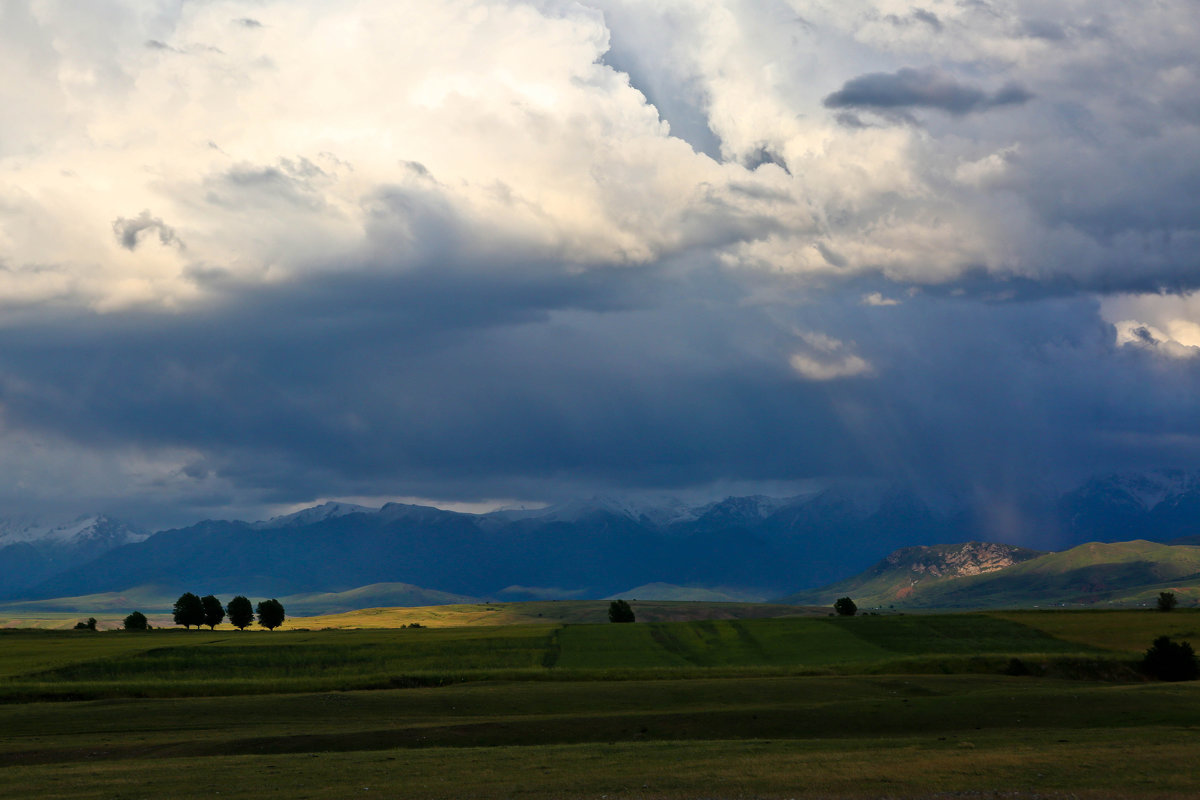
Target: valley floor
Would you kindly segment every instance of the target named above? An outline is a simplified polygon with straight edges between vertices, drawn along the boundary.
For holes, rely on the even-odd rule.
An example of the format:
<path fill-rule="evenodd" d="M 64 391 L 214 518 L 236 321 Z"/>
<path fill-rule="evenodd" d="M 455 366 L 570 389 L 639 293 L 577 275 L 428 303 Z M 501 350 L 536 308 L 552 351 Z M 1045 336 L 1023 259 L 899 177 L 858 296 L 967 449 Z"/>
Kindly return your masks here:
<path fill-rule="evenodd" d="M 197 797 L 598 798 L 1162 798 L 1200 795 L 1200 685 L 1145 682 L 1131 669 L 1143 642 L 1200 628 L 1200 613 L 1033 614 L 735 620 L 619 625 L 526 625 L 480 628 L 262 633 L 158 631 L 142 634 L 35 631 L 0 631 L 0 797 L 77 798 Z"/>

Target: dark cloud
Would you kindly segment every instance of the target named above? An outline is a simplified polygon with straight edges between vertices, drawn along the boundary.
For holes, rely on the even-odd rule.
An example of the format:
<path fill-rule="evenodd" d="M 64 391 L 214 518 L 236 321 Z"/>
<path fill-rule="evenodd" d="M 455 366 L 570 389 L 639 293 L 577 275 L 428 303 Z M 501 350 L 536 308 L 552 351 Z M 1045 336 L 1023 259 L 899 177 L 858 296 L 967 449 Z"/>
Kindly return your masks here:
<path fill-rule="evenodd" d="M 249 28 L 262 28 L 263 24 L 257 19 L 246 17 L 245 17 L 234 20 L 234 23 L 242 27 Z"/>
<path fill-rule="evenodd" d="M 1030 19 L 1023 22 L 1021 26 L 1021 31 L 1024 36 L 1051 41 L 1063 41 L 1067 35 L 1062 25 L 1050 20 L 1038 19 Z"/>
<path fill-rule="evenodd" d="M 952 77 L 938 70 L 903 68 L 894 73 L 869 73 L 847 81 L 841 89 L 824 98 L 826 108 L 853 108 L 890 111 L 901 111 L 914 108 L 933 108 L 957 115 L 983 111 L 1002 106 L 1022 104 L 1033 98 L 1031 93 L 1016 84 L 1010 84 L 993 93 L 957 81 Z"/>
<path fill-rule="evenodd" d="M 152 216 L 150 210 L 144 210 L 135 218 L 118 217 L 112 224 L 113 230 L 121 246 L 133 252 L 148 235 L 156 234 L 161 244 L 165 246 L 176 246 L 182 248 L 184 244 L 172 227 L 168 225 L 160 218 Z"/>
<path fill-rule="evenodd" d="M 915 9 L 912 14 L 913 19 L 926 24 L 937 31 L 941 31 L 943 26 L 938 16 L 933 12 L 922 9 Z"/>
<path fill-rule="evenodd" d="M 1149 329 L 1143 326 L 1139 326 L 1131 330 L 1131 334 L 1140 342 L 1151 345 L 1155 345 L 1159 343 Z"/>
<path fill-rule="evenodd" d="M 1000 301 L 972 295 L 922 294 L 886 308 L 861 305 L 862 285 L 826 293 L 821 304 L 800 303 L 783 281 L 769 285 L 777 303 L 746 302 L 764 289 L 752 280 L 704 270 L 683 277 L 659 270 L 563 276 L 533 268 L 488 275 L 442 267 L 391 277 L 348 274 L 245 292 L 203 312 L 51 320 L 0 332 L 0 396 L 9 423 L 93 447 L 181 448 L 198 454 L 180 472 L 196 484 L 222 478 L 237 490 L 190 498 L 186 510 L 205 515 L 197 503 L 297 502 L 328 495 L 406 494 L 458 499 L 498 496 L 550 498 L 589 492 L 685 488 L 723 480 L 781 481 L 832 475 L 863 476 L 992 491 L 1022 491 L 1161 455 L 1162 436 L 1200 436 L 1200 421 L 1176 399 L 1200 390 L 1200 368 L 1185 364 L 1166 379 L 1152 350 L 1117 347 L 1093 300 L 1075 297 Z M 805 346 L 799 335 L 861 355 L 873 369 L 852 380 L 810 380 L 792 370 L 788 359 Z"/>
<path fill-rule="evenodd" d="M 747 154 L 742 160 L 742 165 L 748 169 L 753 170 L 765 164 L 773 164 L 783 169 L 785 173 L 791 175 L 785 160 L 781 155 L 764 145 L 751 153 Z"/>
<path fill-rule="evenodd" d="M 285 204 L 309 211 L 319 211 L 327 205 L 322 190 L 328 182 L 328 173 L 306 158 L 292 159 L 284 158 L 271 165 L 239 164 L 218 175 L 210 177 L 205 183 L 205 200 L 209 203 L 231 209 Z"/>
<path fill-rule="evenodd" d="M 928 25 L 932 29 L 939 32 L 943 29 L 942 23 L 936 13 L 923 9 L 918 8 L 913 10 L 911 14 L 907 16 L 900 16 L 893 14 L 884 15 L 883 19 L 892 24 L 899 27 L 905 27 L 917 23 Z"/>

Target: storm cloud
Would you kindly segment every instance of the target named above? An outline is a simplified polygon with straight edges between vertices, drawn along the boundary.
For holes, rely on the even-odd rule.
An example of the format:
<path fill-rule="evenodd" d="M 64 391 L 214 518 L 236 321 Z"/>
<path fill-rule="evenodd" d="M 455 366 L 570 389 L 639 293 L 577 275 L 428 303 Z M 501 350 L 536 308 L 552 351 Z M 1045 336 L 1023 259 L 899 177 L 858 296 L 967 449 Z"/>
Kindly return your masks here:
<path fill-rule="evenodd" d="M 835 3 L 440 0 L 171 3 L 3 5 L 0 16 L 0 115 L 0 499 L 9 507 L 115 511 L 152 525 L 211 516 L 254 516 L 325 498 L 427 497 L 443 501 L 548 500 L 603 491 L 694 491 L 852 477 L 938 485 L 998 496 L 1073 481 L 1095 470 L 1197 464 L 1200 429 L 1188 399 L 1200 389 L 1200 94 L 1195 10 L 1184 0 L 1138 9 L 1123 3 Z"/>

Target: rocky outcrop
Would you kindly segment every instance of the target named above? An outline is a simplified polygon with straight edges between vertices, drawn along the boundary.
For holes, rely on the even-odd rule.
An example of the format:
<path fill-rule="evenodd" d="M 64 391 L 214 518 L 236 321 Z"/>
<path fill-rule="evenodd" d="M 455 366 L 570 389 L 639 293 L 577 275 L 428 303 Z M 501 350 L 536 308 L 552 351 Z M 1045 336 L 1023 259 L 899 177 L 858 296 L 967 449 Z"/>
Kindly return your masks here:
<path fill-rule="evenodd" d="M 909 569 L 915 581 L 923 577 L 946 578 L 971 576 L 994 572 L 1041 555 L 1041 552 L 1006 544 L 981 542 L 970 542 L 961 544 L 911 547 L 895 551 L 884 560 L 889 568 Z"/>

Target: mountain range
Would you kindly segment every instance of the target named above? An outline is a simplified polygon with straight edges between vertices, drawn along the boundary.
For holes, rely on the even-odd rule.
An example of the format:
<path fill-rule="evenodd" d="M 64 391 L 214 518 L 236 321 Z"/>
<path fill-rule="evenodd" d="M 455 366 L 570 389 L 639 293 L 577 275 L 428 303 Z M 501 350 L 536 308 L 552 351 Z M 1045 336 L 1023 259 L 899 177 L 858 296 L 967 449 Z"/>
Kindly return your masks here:
<path fill-rule="evenodd" d="M 784 499 L 751 495 L 691 506 L 678 500 L 644 501 L 602 497 L 534 510 L 520 509 L 474 515 L 394 502 L 379 509 L 330 502 L 263 522 L 211 520 L 150 535 L 106 517 L 84 518 L 66 526 L 39 527 L 29 522 L 0 527 L 0 599 L 12 601 L 124 592 L 140 586 L 161 585 L 170 590 L 274 596 L 344 592 L 375 584 L 399 584 L 444 596 L 507 599 L 600 598 L 641 588 L 647 593 L 755 598 L 779 597 L 871 568 L 881 553 L 939 542 L 990 541 L 1014 546 L 1005 557 L 1030 561 L 1021 544 L 1056 550 L 1091 541 L 1108 542 L 1137 538 L 1165 542 L 1200 536 L 1200 478 L 1191 472 L 1165 471 L 1096 478 L 1061 496 L 1003 504 L 940 498 L 936 502 L 908 488 L 843 484 Z"/>

